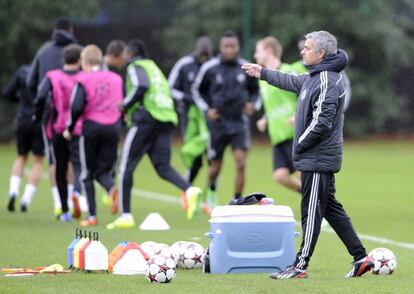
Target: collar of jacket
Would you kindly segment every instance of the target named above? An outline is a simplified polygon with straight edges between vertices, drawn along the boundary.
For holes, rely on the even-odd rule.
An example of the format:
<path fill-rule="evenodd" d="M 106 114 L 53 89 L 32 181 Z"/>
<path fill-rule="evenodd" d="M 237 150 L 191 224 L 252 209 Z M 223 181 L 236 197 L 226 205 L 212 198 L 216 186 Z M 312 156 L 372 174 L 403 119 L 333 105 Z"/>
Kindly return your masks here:
<path fill-rule="evenodd" d="M 238 54 L 234 59 L 230 60 L 224 60 L 222 55 L 220 53 L 219 57 L 220 61 L 222 64 L 231 65 L 235 65 L 239 64 L 239 58 L 240 58 Z"/>
<path fill-rule="evenodd" d="M 66 31 L 62 30 L 54 30 L 52 34 L 52 40 L 54 40 L 55 44 L 59 46 L 65 46 L 77 42 L 74 36 L 70 33 Z"/>
<path fill-rule="evenodd" d="M 336 53 L 334 53 L 327 55 L 325 59 L 320 63 L 315 65 L 310 66 L 306 66 L 309 70 L 311 76 L 313 76 L 323 71 L 327 71 L 340 72 L 345 69 L 346 66 L 348 61 L 348 57 L 347 53 L 343 50 L 342 49 L 338 49 Z"/>

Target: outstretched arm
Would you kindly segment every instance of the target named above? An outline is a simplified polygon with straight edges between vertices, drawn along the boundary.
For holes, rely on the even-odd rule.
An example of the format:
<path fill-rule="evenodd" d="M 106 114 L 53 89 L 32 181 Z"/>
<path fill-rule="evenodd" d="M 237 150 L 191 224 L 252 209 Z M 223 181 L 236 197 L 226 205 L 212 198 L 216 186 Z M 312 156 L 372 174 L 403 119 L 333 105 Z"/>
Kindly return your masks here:
<path fill-rule="evenodd" d="M 294 92 L 298 94 L 300 91 L 305 80 L 308 75 L 306 74 L 300 75 L 290 74 L 286 74 L 276 70 L 266 69 L 259 65 L 255 64 L 248 63 L 241 66 L 243 70 L 245 70 L 248 75 L 267 81 L 269 84 L 288 91 Z"/>

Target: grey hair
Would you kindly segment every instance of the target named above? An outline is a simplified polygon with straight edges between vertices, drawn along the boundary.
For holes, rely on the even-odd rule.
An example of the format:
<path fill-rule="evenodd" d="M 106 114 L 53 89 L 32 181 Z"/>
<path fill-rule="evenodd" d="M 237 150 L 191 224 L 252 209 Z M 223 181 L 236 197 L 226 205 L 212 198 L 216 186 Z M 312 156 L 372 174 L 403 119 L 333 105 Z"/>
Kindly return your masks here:
<path fill-rule="evenodd" d="M 312 38 L 315 42 L 315 50 L 318 51 L 322 49 L 324 49 L 325 53 L 325 55 L 328 55 L 337 51 L 337 40 L 335 36 L 326 31 L 315 31 L 305 35 L 305 38 L 308 39 Z"/>

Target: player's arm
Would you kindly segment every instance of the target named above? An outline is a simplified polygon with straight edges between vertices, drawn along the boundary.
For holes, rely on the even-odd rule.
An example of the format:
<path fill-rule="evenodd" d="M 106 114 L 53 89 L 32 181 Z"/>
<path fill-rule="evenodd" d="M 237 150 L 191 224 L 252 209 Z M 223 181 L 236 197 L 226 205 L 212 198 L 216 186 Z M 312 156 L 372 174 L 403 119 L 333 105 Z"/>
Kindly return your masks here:
<path fill-rule="evenodd" d="M 39 68 L 39 61 L 38 54 L 36 54 L 36 55 L 29 70 L 28 74 L 26 78 L 26 84 L 30 92 L 35 93 L 36 93 L 37 89 L 37 87 L 39 84 L 39 74 L 38 76 Z"/>
<path fill-rule="evenodd" d="M 17 94 L 20 89 L 19 88 L 19 73 L 20 72 L 16 71 L 11 80 L 7 83 L 3 89 L 2 94 L 2 96 L 8 99 L 13 102 L 19 102 L 19 98 Z"/>
<path fill-rule="evenodd" d="M 205 69 L 205 66 L 203 65 L 200 70 L 196 77 L 196 78 L 192 86 L 192 92 L 195 104 L 196 104 L 201 111 L 206 112 L 211 108 L 211 100 L 209 96 L 210 79 L 209 78 L 209 71 Z"/>
<path fill-rule="evenodd" d="M 248 115 L 252 115 L 254 111 L 256 111 L 260 110 L 262 106 L 262 102 L 260 98 L 260 93 L 258 80 L 253 77 L 248 76 L 247 79 L 246 83 L 247 87 L 248 95 L 246 107 L 246 111 Z"/>
<path fill-rule="evenodd" d="M 271 85 L 278 87 L 282 89 L 297 93 L 298 94 L 301 90 L 302 86 L 304 82 L 308 76 L 307 74 L 298 75 L 292 74 L 286 74 L 279 71 L 270 69 L 266 69 L 261 66 L 257 64 L 248 63 L 241 66 L 243 70 L 245 70 L 247 74 L 253 77 L 259 78 L 267 82 Z"/>
<path fill-rule="evenodd" d="M 179 60 L 174 66 L 172 69 L 168 78 L 168 82 L 171 89 L 171 93 L 174 99 L 178 101 L 191 101 L 192 99 L 191 95 L 187 94 L 188 93 L 183 92 L 184 86 L 183 88 L 184 80 L 184 74 L 182 68 L 182 64 Z"/>
<path fill-rule="evenodd" d="M 136 103 L 142 101 L 146 92 L 149 88 L 150 84 L 149 79 L 145 71 L 142 67 L 131 64 L 132 65 L 128 66 L 127 79 L 129 79 L 132 85 L 132 90 L 127 91 L 127 95 L 124 99 L 122 103 L 122 110 L 126 111 L 127 110 Z"/>
<path fill-rule="evenodd" d="M 332 128 L 332 124 L 338 108 L 340 95 L 338 88 L 335 83 L 329 82 L 322 84 L 322 89 L 317 92 L 317 97 L 313 97 L 313 117 L 305 131 L 300 135 L 296 149 L 299 154 L 311 148 L 319 142 L 321 138 L 330 132 Z"/>
<path fill-rule="evenodd" d="M 34 107 L 35 105 L 35 116 L 34 118 L 35 122 L 39 122 L 43 116 L 44 110 L 46 105 L 50 102 L 51 102 L 51 84 L 48 78 L 46 76 L 42 81 L 38 88 L 37 94 L 35 100 Z"/>
<path fill-rule="evenodd" d="M 87 97 L 86 92 L 83 86 L 79 83 L 78 82 L 72 92 L 71 101 L 71 109 L 69 119 L 67 123 L 67 129 L 71 134 L 78 120 L 83 113 L 87 103 Z"/>

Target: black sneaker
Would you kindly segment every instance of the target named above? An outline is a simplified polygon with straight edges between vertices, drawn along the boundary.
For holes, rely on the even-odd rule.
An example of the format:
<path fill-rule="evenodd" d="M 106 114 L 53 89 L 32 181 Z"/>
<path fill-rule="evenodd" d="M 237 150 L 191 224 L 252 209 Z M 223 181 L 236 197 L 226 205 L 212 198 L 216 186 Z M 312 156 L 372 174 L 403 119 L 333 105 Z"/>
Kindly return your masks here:
<path fill-rule="evenodd" d="M 286 269 L 280 272 L 271 273 L 270 278 L 275 279 L 290 279 L 294 278 L 299 279 L 303 279 L 308 277 L 307 271 L 302 269 L 300 269 L 292 265 L 292 266 L 287 267 Z"/>
<path fill-rule="evenodd" d="M 16 197 L 14 196 L 13 196 L 9 197 L 8 207 L 7 205 L 7 207 L 8 211 L 13 212 L 15 211 L 15 203 Z"/>
<path fill-rule="evenodd" d="M 27 205 L 25 204 L 21 204 L 20 210 L 22 211 L 20 212 L 27 212 Z"/>
<path fill-rule="evenodd" d="M 361 276 L 372 269 L 374 266 L 374 261 L 370 256 L 366 256 L 366 257 L 359 260 L 353 263 L 353 266 L 350 272 L 345 276 L 346 278 L 359 277 Z"/>

